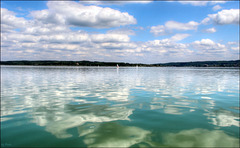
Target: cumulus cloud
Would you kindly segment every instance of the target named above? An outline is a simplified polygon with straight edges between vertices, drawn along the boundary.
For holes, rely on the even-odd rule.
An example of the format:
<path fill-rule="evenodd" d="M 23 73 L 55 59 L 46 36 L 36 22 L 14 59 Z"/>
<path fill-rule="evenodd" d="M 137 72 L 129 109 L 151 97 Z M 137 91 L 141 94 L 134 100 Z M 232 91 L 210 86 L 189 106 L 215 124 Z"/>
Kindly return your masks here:
<path fill-rule="evenodd" d="M 173 21 L 169 21 L 165 23 L 166 28 L 170 30 L 196 30 L 199 24 L 197 22 L 191 21 L 187 23 L 182 23 Z"/>
<path fill-rule="evenodd" d="M 228 47 L 234 51 L 240 52 L 238 51 L 240 51 L 239 46 L 239 42 L 228 42 L 227 45 Z M 239 54 L 239 53 L 238 52 L 238 54 Z"/>
<path fill-rule="evenodd" d="M 161 40 L 155 40 L 146 42 L 143 46 L 142 44 L 142 50 L 144 51 L 151 52 L 157 55 L 163 56 L 170 56 L 168 55 L 175 56 L 180 56 L 184 54 L 186 55 L 192 52 L 188 49 L 188 45 L 187 44 L 179 43 L 174 42 L 172 39 L 163 39 Z"/>
<path fill-rule="evenodd" d="M 60 60 L 64 59 L 73 60 L 83 60 L 84 57 L 88 57 L 84 60 L 115 61 L 116 57 L 120 55 L 124 56 L 128 53 L 134 53 L 138 46 L 136 43 L 131 42 L 129 36 L 125 34 L 113 32 L 104 34 L 92 33 L 88 33 L 84 31 L 65 30 L 60 26 L 56 26 L 57 30 L 63 30 L 61 31 L 52 30 L 54 28 L 49 28 L 50 30 L 44 29 L 47 26 L 43 26 L 43 27 L 44 31 L 38 32 L 38 30 L 41 30 L 41 25 L 34 24 L 37 26 L 33 26 L 28 29 L 24 29 L 20 31 L 16 31 L 9 33 L 1 33 L 2 39 L 2 50 L 3 60 L 9 60 L 8 57 L 12 60 L 25 59 L 32 60 L 37 59 Z"/>
<path fill-rule="evenodd" d="M 222 0 L 220 1 L 214 0 L 210 1 L 209 3 L 213 5 L 218 4 L 223 4 L 227 2 L 227 0 Z"/>
<path fill-rule="evenodd" d="M 11 41 L 17 43 L 21 43 L 19 44 L 24 43 L 32 43 L 37 42 L 39 41 L 39 37 L 37 36 L 25 34 L 17 33 L 13 33 L 9 34 L 2 34 L 5 36 L 6 40 Z"/>
<path fill-rule="evenodd" d="M 197 30 L 199 23 L 195 22 L 196 21 L 191 21 L 187 23 L 182 23 L 174 21 L 169 21 L 165 23 L 165 25 L 152 26 L 150 32 L 154 34 L 155 35 L 165 35 L 170 33 L 171 31 L 176 30 L 186 31 L 187 30 Z"/>
<path fill-rule="evenodd" d="M 213 27 L 211 28 L 210 28 L 203 30 L 203 32 L 210 33 L 215 33 L 216 31 L 217 30 Z"/>
<path fill-rule="evenodd" d="M 112 43 L 113 42 L 128 42 L 130 41 L 130 37 L 129 39 L 128 35 L 120 34 L 95 34 L 91 35 L 91 38 L 92 42 L 99 43 L 108 42 Z"/>
<path fill-rule="evenodd" d="M 70 33 L 55 34 L 49 35 L 44 35 L 40 36 L 40 41 L 44 41 L 50 43 L 59 43 L 57 44 L 66 43 L 73 43 L 78 44 L 84 42 L 90 41 L 89 35 L 87 34 L 81 33 L 83 34 L 77 33 L 70 32 Z"/>
<path fill-rule="evenodd" d="M 136 49 L 137 47 L 138 46 L 134 43 L 111 43 L 107 42 L 105 43 L 101 43 L 101 47 L 105 49 L 111 49 L 109 50 L 114 49 L 114 50 L 116 49 L 120 50 L 124 50 L 125 53 L 126 51 L 129 52 L 129 49 Z M 131 50 L 131 52 L 134 52 L 134 50 Z"/>
<path fill-rule="evenodd" d="M 16 15 L 15 13 L 4 8 L 1 8 L 1 32 L 8 32 L 14 30 L 12 29 L 17 29 L 21 28 L 26 27 L 27 23 L 28 23 L 25 19 L 21 17 L 17 17 L 14 15 Z"/>
<path fill-rule="evenodd" d="M 116 27 L 133 24 L 136 24 L 136 19 L 131 15 L 130 15 L 126 12 L 122 12 L 106 7 L 106 8 L 90 5 L 92 6 L 85 6 L 77 2 L 70 1 L 66 1 L 58 2 L 50 1 L 47 3 L 48 9 L 44 10 L 36 11 L 31 11 L 31 16 L 40 21 L 46 24 L 46 23 L 70 25 L 72 26 L 83 27 L 105 28 Z"/>
<path fill-rule="evenodd" d="M 135 32 L 133 30 L 124 28 L 119 28 L 121 29 L 110 30 L 106 32 L 109 34 L 120 34 L 131 35 L 135 35 Z"/>
<path fill-rule="evenodd" d="M 227 2 L 225 1 L 218 1 L 212 0 L 214 1 L 179 1 L 179 3 L 184 4 L 189 4 L 193 6 L 205 6 L 209 4 L 212 5 L 220 3 L 222 4 Z"/>
<path fill-rule="evenodd" d="M 231 48 L 234 47 L 227 44 L 222 44 L 214 41 L 210 39 L 200 39 L 202 40 L 195 41 L 191 43 L 189 43 L 189 48 L 193 50 L 194 51 L 192 55 L 190 56 L 195 60 L 201 60 L 202 62 L 203 58 L 205 61 L 211 60 L 209 61 L 216 60 L 229 60 L 238 59 L 239 57 L 239 51 L 235 50 Z"/>
<path fill-rule="evenodd" d="M 80 0 L 81 3 L 86 4 L 101 5 L 117 5 L 132 4 L 147 4 L 153 2 L 153 0 L 140 0 L 136 1 L 128 0 L 123 1 L 119 0 L 115 0 L 103 1 L 94 1 L 84 0 Z"/>
<path fill-rule="evenodd" d="M 196 41 L 191 44 L 193 48 L 198 50 L 202 53 L 215 53 L 227 51 L 227 49 L 225 45 L 218 43 L 216 43 L 210 39 L 203 39 L 200 41 Z"/>
<path fill-rule="evenodd" d="M 239 45 L 238 47 L 231 47 L 232 50 L 239 51 L 240 47 L 239 49 Z"/>
<path fill-rule="evenodd" d="M 229 42 L 226 44 L 233 45 L 238 45 L 240 43 L 236 42 Z"/>
<path fill-rule="evenodd" d="M 180 41 L 190 36 L 190 34 L 177 34 L 175 35 L 170 38 L 170 40 L 175 41 Z"/>
<path fill-rule="evenodd" d="M 70 31 L 69 27 L 68 27 L 64 25 L 45 24 L 39 24 L 35 23 L 27 27 L 23 28 L 23 32 L 29 34 L 33 34 L 37 35 L 46 34 L 44 35 L 48 34 L 57 33 L 61 32 L 61 33 L 65 32 L 69 32 Z"/>
<path fill-rule="evenodd" d="M 211 21 L 212 21 L 217 24 L 219 25 L 234 24 L 239 24 L 239 9 L 228 9 L 230 10 L 224 9 L 226 10 L 219 11 L 218 13 L 214 14 L 209 14 L 208 17 L 207 17 L 200 23 L 205 24 L 206 24 L 210 22 Z"/>
<path fill-rule="evenodd" d="M 179 1 L 179 3 L 184 4 L 189 4 L 195 6 L 206 6 L 208 2 L 209 1 Z"/>
<path fill-rule="evenodd" d="M 30 12 L 34 19 L 27 20 L 21 17 L 17 17 L 15 13 L 3 8 L 1 16 L 2 17 L 1 48 L 2 60 L 55 60 L 88 60 L 111 61 L 142 62 L 152 63 L 159 62 L 159 58 L 166 62 L 173 59 L 175 60 L 190 59 L 187 57 L 193 57 L 200 53 L 201 54 L 217 53 L 223 55 L 228 50 L 235 53 L 235 57 L 239 56 L 236 51 L 239 47 L 231 42 L 225 46 L 222 44 L 216 43 L 209 39 L 205 39 L 191 43 L 176 43 L 190 36 L 190 34 L 179 33 L 172 36 L 172 37 L 160 40 L 140 41 L 131 41 L 129 35 L 134 35 L 137 28 L 137 27 L 132 30 L 127 27 L 123 27 L 119 29 L 106 30 L 107 33 L 87 32 L 88 31 L 69 29 L 74 25 L 70 24 L 72 17 L 74 21 L 77 14 L 71 15 L 73 16 L 65 15 L 68 11 L 70 4 L 76 3 L 77 5 L 72 7 L 73 10 L 80 7 L 82 8 L 81 12 L 90 12 L 83 14 L 87 17 L 93 12 L 88 9 L 106 9 L 96 6 L 85 6 L 81 5 L 76 2 L 67 2 L 66 10 L 61 4 L 66 2 L 61 3 L 57 6 L 51 6 L 54 2 L 48 2 L 48 9 L 44 10 Z M 192 21 L 186 23 L 182 23 L 173 21 L 167 21 L 164 25 L 154 26 L 151 28 L 151 32 L 157 35 L 162 33 L 168 34 L 174 31 L 178 31 L 197 30 L 199 23 Z M 3 31 L 4 24 L 7 28 Z M 79 16 L 83 15 L 79 10 Z M 111 12 L 114 9 L 108 8 Z M 105 21 L 113 21 L 108 20 L 107 17 Z M 19 28 L 21 30 L 15 30 Z"/>
<path fill-rule="evenodd" d="M 167 62 L 170 58 L 174 58 L 174 60 L 189 59 L 188 57 L 196 57 L 196 54 L 206 55 L 207 54 L 224 54 L 227 49 L 231 49 L 231 51 L 236 51 L 237 48 L 231 48 L 233 44 L 231 41 L 228 48 L 220 43 L 216 43 L 209 39 L 204 39 L 190 43 L 175 43 L 191 35 L 187 34 L 176 34 L 172 37 L 160 40 L 152 40 L 144 42 L 137 42 L 131 41 L 128 35 L 122 34 L 107 33 L 105 34 L 91 34 L 81 31 L 70 31 L 68 32 L 53 32 L 50 34 L 33 34 L 21 32 L 3 33 L 2 42 L 2 57 L 4 61 L 11 56 L 11 60 L 18 59 L 26 59 L 31 60 L 38 59 L 59 60 L 63 59 L 70 60 L 81 60 L 86 57 L 86 60 L 116 61 L 125 59 L 126 61 L 137 62 L 143 62 L 143 60 L 150 63 L 157 62 L 159 58 Z M 143 58 L 136 58 L 140 56 Z"/>
<path fill-rule="evenodd" d="M 157 48 L 162 47 L 166 48 L 165 49 L 169 48 L 173 48 L 177 49 L 180 48 L 178 49 L 183 48 L 181 49 L 186 48 L 187 48 L 187 45 L 185 44 L 179 43 L 175 43 L 171 41 L 173 40 L 167 39 L 161 39 L 163 40 L 158 40 L 148 41 L 147 44 L 149 47 L 159 47 Z"/>
<path fill-rule="evenodd" d="M 166 30 L 166 27 L 163 25 L 160 25 L 156 26 L 152 26 L 150 32 L 154 34 L 155 35 L 164 35 L 168 34 Z"/>
<path fill-rule="evenodd" d="M 214 11 L 216 11 L 221 9 L 223 8 L 219 5 L 215 5 L 212 9 Z"/>

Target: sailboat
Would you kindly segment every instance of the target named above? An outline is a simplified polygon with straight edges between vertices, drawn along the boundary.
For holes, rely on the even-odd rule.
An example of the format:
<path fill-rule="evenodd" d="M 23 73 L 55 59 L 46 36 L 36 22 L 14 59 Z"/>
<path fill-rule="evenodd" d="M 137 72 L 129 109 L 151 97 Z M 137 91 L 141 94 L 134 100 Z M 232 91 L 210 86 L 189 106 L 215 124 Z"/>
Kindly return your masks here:
<path fill-rule="evenodd" d="M 119 65 L 117 63 L 117 68 L 119 68 Z"/>

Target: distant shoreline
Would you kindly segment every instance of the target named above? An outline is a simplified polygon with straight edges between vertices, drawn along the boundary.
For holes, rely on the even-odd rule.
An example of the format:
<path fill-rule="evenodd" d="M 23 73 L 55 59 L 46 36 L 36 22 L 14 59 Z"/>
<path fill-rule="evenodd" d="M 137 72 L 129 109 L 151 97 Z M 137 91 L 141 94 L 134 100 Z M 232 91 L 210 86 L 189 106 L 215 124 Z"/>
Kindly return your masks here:
<path fill-rule="evenodd" d="M 150 64 L 134 63 L 114 62 L 109 62 L 89 61 L 52 61 L 46 60 L 32 61 L 23 60 L 21 61 L 2 61 L 1 60 L 0 65 L 10 65 L 29 66 L 93 66 L 97 67 L 99 66 L 114 67 L 118 64 L 121 67 L 137 67 L 135 66 L 142 67 L 240 67 L 240 60 L 222 61 L 204 61 L 184 62 L 176 62 L 164 63 Z"/>

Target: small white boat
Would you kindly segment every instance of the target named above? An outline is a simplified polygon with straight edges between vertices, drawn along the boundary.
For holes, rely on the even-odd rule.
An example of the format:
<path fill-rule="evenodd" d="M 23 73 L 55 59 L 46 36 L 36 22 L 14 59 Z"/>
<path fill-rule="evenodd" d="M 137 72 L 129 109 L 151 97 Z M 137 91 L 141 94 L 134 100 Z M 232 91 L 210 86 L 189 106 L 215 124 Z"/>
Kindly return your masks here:
<path fill-rule="evenodd" d="M 119 65 L 117 63 L 117 68 L 119 68 Z"/>

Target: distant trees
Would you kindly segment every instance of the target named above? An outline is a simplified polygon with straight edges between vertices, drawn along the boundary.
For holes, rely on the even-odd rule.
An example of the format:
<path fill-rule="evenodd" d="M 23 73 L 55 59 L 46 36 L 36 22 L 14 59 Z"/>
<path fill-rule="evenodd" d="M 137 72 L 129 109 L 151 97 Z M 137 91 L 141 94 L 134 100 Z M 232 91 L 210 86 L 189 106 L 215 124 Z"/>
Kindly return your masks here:
<path fill-rule="evenodd" d="M 115 66 L 118 64 L 120 67 L 125 66 L 136 66 L 138 65 L 140 67 L 170 67 L 168 66 L 177 67 L 240 67 L 240 60 L 230 61 L 211 61 L 191 62 L 177 62 L 169 63 L 149 64 L 133 63 L 113 62 L 109 62 L 89 61 L 29 61 L 23 60 L 25 61 L 1 61 L 0 65 L 24 65 L 43 66 L 87 66 Z"/>
<path fill-rule="evenodd" d="M 240 60 L 237 60 L 233 61 L 209 61 L 193 62 L 179 62 L 173 63 L 159 64 L 155 64 L 153 65 L 164 66 L 168 66 L 183 67 L 239 67 L 240 65 Z"/>

